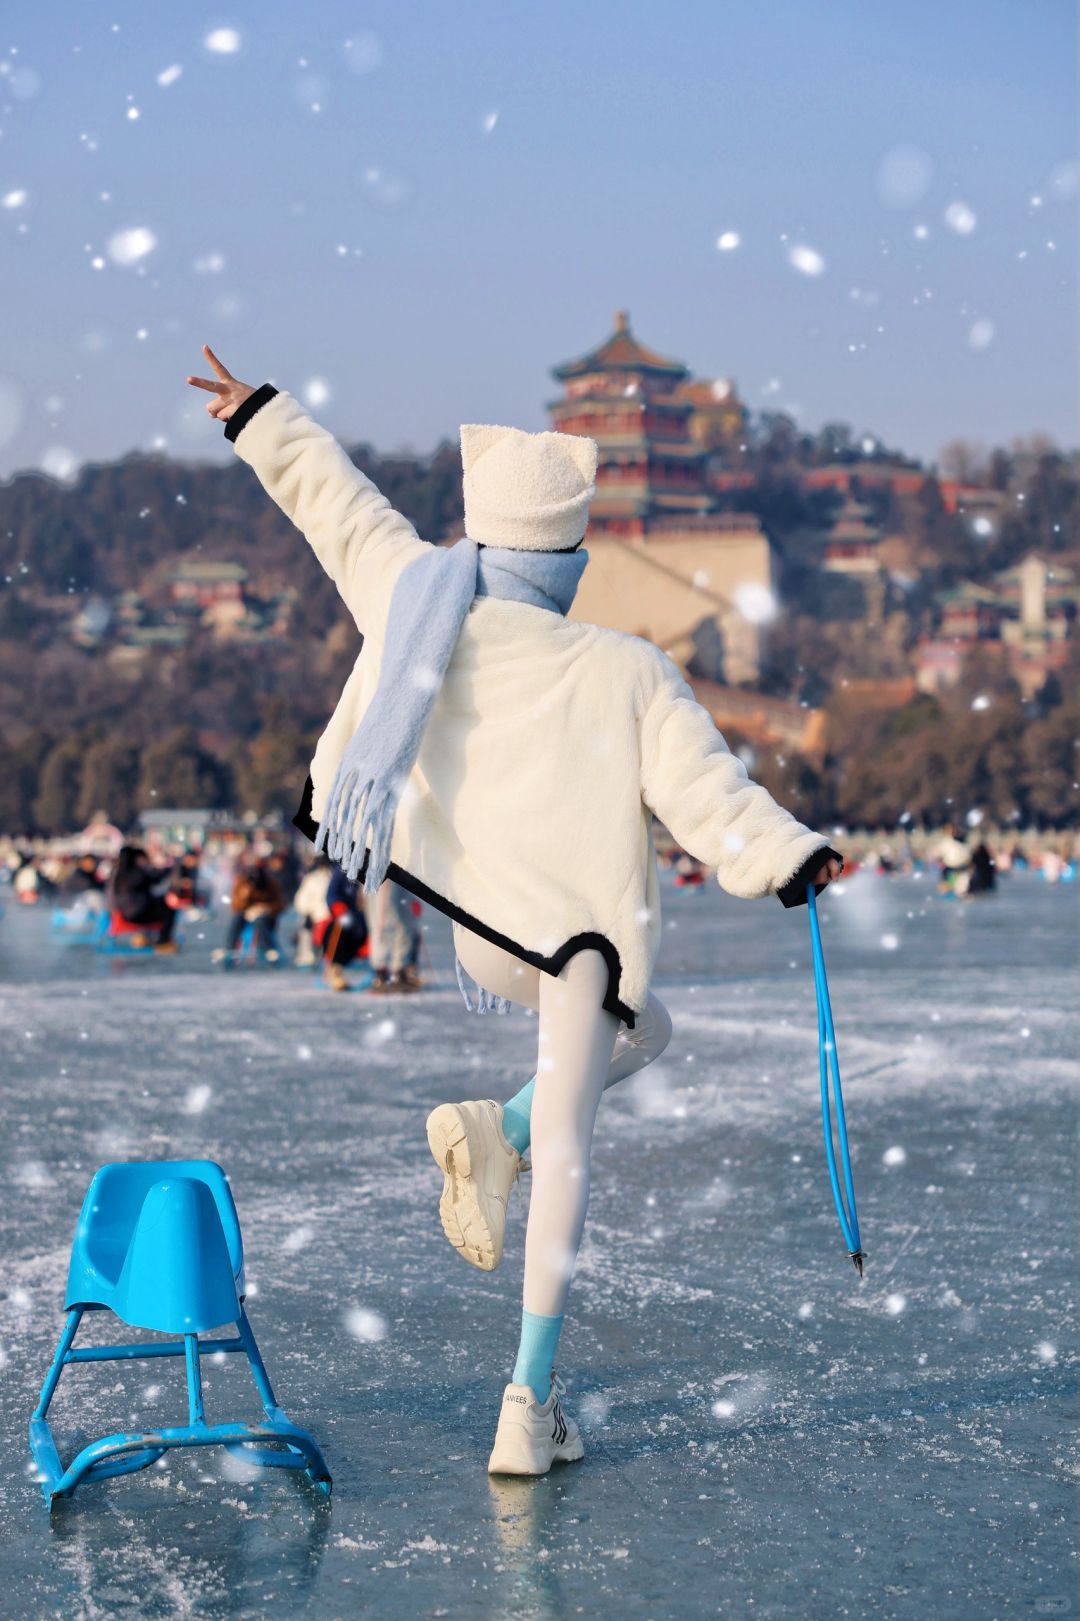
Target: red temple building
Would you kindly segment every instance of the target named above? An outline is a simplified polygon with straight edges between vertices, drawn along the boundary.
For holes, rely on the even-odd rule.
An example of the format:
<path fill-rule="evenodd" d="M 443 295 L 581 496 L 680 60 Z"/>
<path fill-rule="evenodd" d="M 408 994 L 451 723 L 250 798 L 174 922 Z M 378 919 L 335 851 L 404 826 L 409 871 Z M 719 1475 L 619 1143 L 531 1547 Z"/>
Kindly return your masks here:
<path fill-rule="evenodd" d="M 647 637 L 698 677 L 726 683 L 754 682 L 759 672 L 763 627 L 774 612 L 772 553 L 756 515 L 718 511 L 719 498 L 708 482 L 707 462 L 724 435 L 741 433 L 746 417 L 730 383 L 695 382 L 686 366 L 642 345 L 631 331 L 627 313 L 619 311 L 613 334 L 595 349 L 552 370 L 566 392 L 548 405 L 555 430 L 592 437 L 599 447 L 596 492 L 591 505 L 588 544 L 591 562 L 570 615 Z"/>
<path fill-rule="evenodd" d="M 617 312 L 614 335 L 586 355 L 553 368 L 553 376 L 565 384 L 565 395 L 549 404 L 555 430 L 591 436 L 599 446 L 596 495 L 591 506 L 590 533 L 642 537 L 658 520 L 698 518 L 710 513 L 717 503 L 707 484 L 705 465 L 710 446 L 692 427 L 692 419 L 701 409 L 693 390 L 711 390 L 711 384 L 691 384 L 688 367 L 643 346 L 632 334 L 626 311 Z"/>
<path fill-rule="evenodd" d="M 845 497 L 827 535 L 824 551 L 825 568 L 835 571 L 856 574 L 874 574 L 881 568 L 879 553 L 882 536 L 881 530 L 868 522 L 870 508 L 849 493 Z"/>

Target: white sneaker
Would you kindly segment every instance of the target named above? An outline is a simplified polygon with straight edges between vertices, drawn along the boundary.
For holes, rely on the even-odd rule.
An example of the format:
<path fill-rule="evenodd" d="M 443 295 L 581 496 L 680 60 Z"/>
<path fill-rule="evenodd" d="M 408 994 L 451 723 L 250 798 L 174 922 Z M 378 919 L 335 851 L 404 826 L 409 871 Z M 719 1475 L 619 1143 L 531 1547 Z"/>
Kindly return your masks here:
<path fill-rule="evenodd" d="M 554 1375 L 547 1402 L 539 1404 L 530 1386 L 509 1383 L 505 1388 L 495 1442 L 488 1464 L 488 1473 L 533 1476 L 546 1474 L 554 1463 L 580 1460 L 585 1453 L 576 1422 L 562 1409 L 559 1398 L 563 1391 L 562 1383 Z"/>
<path fill-rule="evenodd" d="M 444 1231 L 451 1244 L 467 1261 L 483 1270 L 494 1270 L 502 1258 L 507 1203 L 511 1189 L 521 1169 L 521 1157 L 502 1132 L 503 1106 L 492 1099 L 440 1105 L 428 1116 L 427 1137 L 434 1159 L 446 1176 L 440 1202 L 440 1215 Z"/>

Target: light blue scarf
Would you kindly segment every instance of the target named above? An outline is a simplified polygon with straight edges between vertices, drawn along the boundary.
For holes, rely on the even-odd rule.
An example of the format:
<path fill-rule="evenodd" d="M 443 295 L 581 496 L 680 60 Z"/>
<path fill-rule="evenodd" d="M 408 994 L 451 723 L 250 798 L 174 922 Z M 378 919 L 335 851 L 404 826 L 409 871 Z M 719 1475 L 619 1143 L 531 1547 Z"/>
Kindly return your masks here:
<path fill-rule="evenodd" d="M 477 595 L 520 601 L 564 615 L 572 602 L 589 554 L 582 550 L 550 552 L 483 546 L 465 536 L 451 547 L 430 546 L 404 569 L 394 588 L 388 613 L 384 648 L 377 689 L 342 756 L 314 842 L 354 880 L 365 858 L 369 828 L 371 841 L 363 889 L 373 895 L 387 875 L 396 807 L 414 766 L 430 714 L 469 606 Z M 506 1011 L 511 1004 L 479 988 L 477 1012 Z M 456 975 L 467 1007 L 473 1011 L 458 962 Z"/>

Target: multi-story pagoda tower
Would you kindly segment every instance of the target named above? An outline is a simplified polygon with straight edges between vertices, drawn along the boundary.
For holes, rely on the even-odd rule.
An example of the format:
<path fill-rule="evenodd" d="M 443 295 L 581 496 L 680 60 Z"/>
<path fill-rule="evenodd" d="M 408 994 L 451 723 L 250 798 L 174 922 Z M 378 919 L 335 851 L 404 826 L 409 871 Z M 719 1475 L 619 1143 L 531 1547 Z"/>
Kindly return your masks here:
<path fill-rule="evenodd" d="M 706 472 L 717 424 L 703 419 L 701 389 L 706 388 L 713 405 L 719 397 L 711 384 L 694 384 L 687 367 L 646 348 L 632 334 L 627 313 L 617 313 L 614 333 L 595 350 L 552 369 L 566 392 L 549 406 L 555 430 L 593 437 L 600 451 L 586 544 L 591 558 L 569 615 L 652 639 L 693 675 L 715 682 L 744 683 L 757 679 L 765 625 L 775 612 L 771 547 L 756 515 L 720 511 Z"/>
<path fill-rule="evenodd" d="M 591 436 L 599 446 L 596 492 L 590 511 L 590 535 L 644 536 L 656 519 L 702 516 L 714 507 L 714 498 L 705 485 L 706 450 L 690 431 L 694 401 L 679 398 L 676 391 L 690 376 L 687 366 L 646 349 L 631 333 L 627 312 L 618 311 L 612 336 L 588 354 L 553 368 L 553 376 L 565 385 L 565 395 L 549 404 L 555 430 Z"/>

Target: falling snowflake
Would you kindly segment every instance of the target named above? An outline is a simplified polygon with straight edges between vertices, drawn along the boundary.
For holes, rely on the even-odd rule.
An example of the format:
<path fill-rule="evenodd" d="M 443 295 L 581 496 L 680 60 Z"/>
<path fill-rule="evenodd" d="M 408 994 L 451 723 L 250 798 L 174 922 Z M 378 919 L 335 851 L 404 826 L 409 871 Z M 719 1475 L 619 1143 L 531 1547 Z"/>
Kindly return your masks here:
<path fill-rule="evenodd" d="M 995 333 L 995 325 L 990 319 L 982 318 L 974 322 L 968 333 L 968 342 L 970 347 L 976 350 L 981 350 L 987 348 L 993 340 Z"/>
<path fill-rule="evenodd" d="M 793 244 L 788 251 L 788 259 L 793 268 L 805 275 L 814 276 L 822 274 L 826 267 L 825 259 L 820 252 L 806 244 Z"/>
<path fill-rule="evenodd" d="M 286 1236 L 281 1247 L 287 1253 L 296 1253 L 307 1247 L 311 1242 L 314 1236 L 314 1229 L 308 1225 L 301 1225 L 292 1229 Z"/>
<path fill-rule="evenodd" d="M 907 1298 L 902 1293 L 891 1293 L 886 1298 L 884 1303 L 886 1312 L 890 1315 L 897 1316 L 903 1313 L 907 1305 Z"/>
<path fill-rule="evenodd" d="M 43 471 L 51 477 L 63 483 L 69 483 L 73 481 L 77 470 L 78 464 L 75 454 L 65 446 L 55 445 L 47 448 L 41 458 L 40 465 Z"/>
<path fill-rule="evenodd" d="M 980 694 L 975 697 L 970 704 L 973 711 L 983 711 L 990 708 L 992 700 L 988 695 Z"/>
<path fill-rule="evenodd" d="M 752 624 L 759 625 L 768 623 L 775 619 L 779 612 L 779 604 L 774 594 L 768 587 L 756 582 L 745 582 L 734 589 L 734 603 L 741 615 Z"/>
<path fill-rule="evenodd" d="M 711 1409 L 713 1416 L 719 1419 L 728 1419 L 735 1415 L 736 1405 L 732 1400 L 720 1399 L 713 1402 Z"/>
<path fill-rule="evenodd" d="M 181 65 L 174 63 L 161 71 L 156 77 L 156 82 L 161 86 L 166 87 L 172 84 L 181 76 L 183 69 Z"/>
<path fill-rule="evenodd" d="M 204 38 L 203 42 L 206 49 L 214 54 L 223 55 L 230 55 L 239 52 L 242 43 L 241 36 L 238 30 L 228 27 L 220 27 L 210 31 Z"/>
<path fill-rule="evenodd" d="M 153 231 L 146 227 L 132 227 L 115 232 L 107 244 L 107 252 L 111 260 L 116 264 L 124 266 L 136 264 L 157 247 L 157 239 Z"/>
<path fill-rule="evenodd" d="M 719 235 L 716 242 L 717 250 L 723 252 L 732 252 L 741 245 L 741 234 L 734 230 L 726 230 Z"/>
<path fill-rule="evenodd" d="M 493 111 L 486 114 L 482 120 L 482 128 L 485 135 L 492 133 L 498 120 L 499 115 L 497 111 Z"/>
<path fill-rule="evenodd" d="M 28 196 L 27 190 L 23 188 L 17 188 L 5 193 L 0 201 L 4 207 L 9 208 L 21 207 L 26 203 Z"/>
<path fill-rule="evenodd" d="M 892 951 L 898 949 L 899 945 L 899 939 L 897 935 L 893 933 L 887 933 L 881 936 L 881 945 L 884 950 Z"/>
<path fill-rule="evenodd" d="M 188 1089 L 183 1104 L 184 1112 L 193 1115 L 201 1114 L 207 1108 L 212 1096 L 212 1089 L 207 1083 L 202 1083 Z"/>
<path fill-rule="evenodd" d="M 396 1031 L 396 1025 L 392 1019 L 386 1018 L 377 1023 L 366 1033 L 365 1042 L 367 1046 L 376 1046 L 384 1044 L 392 1039 Z"/>
<path fill-rule="evenodd" d="M 970 234 L 976 227 L 976 216 L 974 212 L 965 202 L 955 201 L 947 206 L 944 212 L 944 220 L 947 226 L 960 236 Z"/>
<path fill-rule="evenodd" d="M 896 1145 L 888 1148 L 883 1155 L 883 1164 L 890 1166 L 894 1166 L 903 1165 L 906 1161 L 907 1156 L 905 1150 L 902 1146 Z"/>
<path fill-rule="evenodd" d="M 192 269 L 198 274 L 214 274 L 219 273 L 225 269 L 226 261 L 224 255 L 216 250 L 195 259 L 192 263 Z"/>
<path fill-rule="evenodd" d="M 317 377 L 309 380 L 303 385 L 301 391 L 305 404 L 313 408 L 318 408 L 327 403 L 331 397 L 331 390 L 329 384 L 323 379 Z"/>
<path fill-rule="evenodd" d="M 379 1342 L 387 1336 L 388 1325 L 385 1319 L 375 1311 L 359 1307 L 355 1307 L 346 1312 L 345 1319 L 346 1330 L 356 1339 L 371 1343 Z"/>

